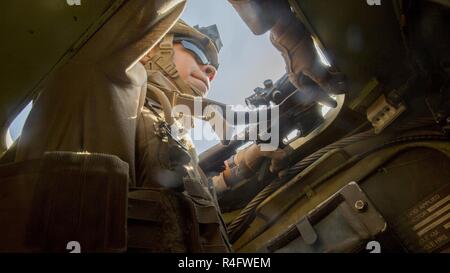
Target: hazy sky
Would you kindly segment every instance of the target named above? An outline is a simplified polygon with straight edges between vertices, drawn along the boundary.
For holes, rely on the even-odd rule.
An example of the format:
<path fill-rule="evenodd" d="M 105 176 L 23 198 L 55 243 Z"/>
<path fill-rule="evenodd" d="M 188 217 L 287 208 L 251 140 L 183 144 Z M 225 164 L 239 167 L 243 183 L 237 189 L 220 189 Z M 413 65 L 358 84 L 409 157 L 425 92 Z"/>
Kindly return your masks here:
<path fill-rule="evenodd" d="M 219 55 L 220 65 L 217 77 L 212 84 L 212 88 L 209 94 L 209 98 L 225 103 L 234 105 L 245 104 L 244 99 L 253 93 L 253 89 L 258 86 L 262 86 L 263 81 L 267 79 L 277 80 L 285 73 L 284 62 L 280 54 L 273 46 L 270 42 L 268 33 L 261 36 L 255 36 L 248 28 L 230 4 L 225 0 L 189 0 L 186 8 L 182 17 L 188 24 L 195 25 L 206 26 L 216 24 L 219 30 L 223 44 L 224 45 Z M 193 140 L 199 153 L 212 146 L 218 141 L 199 141 Z"/>
<path fill-rule="evenodd" d="M 254 36 L 229 3 L 225 0 L 188 0 L 188 4 L 182 16 L 185 21 L 191 25 L 210 26 L 208 25 L 216 24 L 219 30 L 223 44 L 224 45 L 220 53 L 220 63 L 219 72 L 216 78 L 212 84 L 212 88 L 209 94 L 209 98 L 228 104 L 237 105 L 244 105 L 244 99 L 253 93 L 253 89 L 258 86 L 262 86 L 262 82 L 267 79 L 278 80 L 284 73 L 284 63 L 280 54 L 272 45 L 267 34 L 260 36 Z M 10 130 L 12 138 L 15 140 L 20 133 L 25 119 L 31 107 L 27 107 L 13 123 Z M 193 140 L 199 153 L 212 146 L 218 142 L 206 140 L 199 141 Z"/>

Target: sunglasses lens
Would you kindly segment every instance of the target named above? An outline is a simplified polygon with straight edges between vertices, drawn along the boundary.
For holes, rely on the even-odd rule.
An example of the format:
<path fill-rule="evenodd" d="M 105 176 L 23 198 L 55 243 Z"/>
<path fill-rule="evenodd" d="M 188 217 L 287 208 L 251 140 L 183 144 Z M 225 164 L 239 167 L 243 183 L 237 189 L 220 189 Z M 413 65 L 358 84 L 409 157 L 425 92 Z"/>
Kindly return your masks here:
<path fill-rule="evenodd" d="M 195 44 L 191 42 L 184 40 L 182 40 L 181 43 L 183 47 L 193 53 L 199 63 L 206 65 L 210 63 L 206 55 L 202 49 Z"/>

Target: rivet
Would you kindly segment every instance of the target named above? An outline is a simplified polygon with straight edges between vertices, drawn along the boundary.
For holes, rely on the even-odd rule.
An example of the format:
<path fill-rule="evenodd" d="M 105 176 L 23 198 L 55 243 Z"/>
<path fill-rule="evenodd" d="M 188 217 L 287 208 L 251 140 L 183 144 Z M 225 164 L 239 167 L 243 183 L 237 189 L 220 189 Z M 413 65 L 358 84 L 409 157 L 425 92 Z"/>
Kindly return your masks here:
<path fill-rule="evenodd" d="M 354 206 L 357 210 L 361 212 L 365 210 L 367 206 L 366 202 L 362 200 L 357 200 L 354 205 Z"/>

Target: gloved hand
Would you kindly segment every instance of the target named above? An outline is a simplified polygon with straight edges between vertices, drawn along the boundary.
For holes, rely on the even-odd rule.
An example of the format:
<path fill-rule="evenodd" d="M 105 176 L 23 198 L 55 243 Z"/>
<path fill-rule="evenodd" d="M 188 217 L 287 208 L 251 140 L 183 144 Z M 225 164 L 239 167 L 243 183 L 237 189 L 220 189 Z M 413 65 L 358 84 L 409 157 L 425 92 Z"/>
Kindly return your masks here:
<path fill-rule="evenodd" d="M 270 164 L 269 171 L 273 173 L 276 173 L 282 169 L 283 165 L 283 159 L 285 159 L 287 155 L 286 151 L 282 149 L 277 149 L 273 151 L 261 151 L 261 149 L 259 145 L 254 145 L 258 147 L 259 151 L 256 155 L 255 161 L 259 161 L 259 159 L 270 159 Z"/>
<path fill-rule="evenodd" d="M 222 192 L 230 188 L 244 180 L 256 174 L 260 169 L 261 165 L 266 158 L 271 160 L 269 169 L 271 173 L 276 173 L 283 168 L 283 159 L 286 159 L 287 153 L 281 149 L 277 149 L 273 151 L 263 151 L 260 145 L 254 144 L 244 150 L 242 150 L 225 162 L 225 170 L 220 175 L 213 178 L 213 182 L 218 193 Z"/>
<path fill-rule="evenodd" d="M 310 78 L 328 94 L 341 94 L 345 92 L 346 86 L 345 77 L 340 73 L 332 72 L 323 64 L 317 51 L 310 33 L 300 21 L 291 13 L 289 13 L 278 20 L 271 30 L 270 38 L 273 45 L 281 52 L 286 64 L 286 70 L 290 80 L 299 90 L 304 85 L 302 79 L 306 76 Z"/>
<path fill-rule="evenodd" d="M 304 84 L 302 78 L 308 77 L 321 87 L 322 90 L 328 94 L 342 94 L 347 88 L 345 78 L 342 74 L 328 70 L 330 69 L 323 65 L 316 50 L 310 33 L 301 21 L 297 19 L 295 14 L 292 12 L 288 1 L 272 0 L 228 0 L 243 20 L 255 35 L 260 35 L 270 30 L 271 34 L 271 40 L 274 46 L 281 52 L 286 64 L 286 70 L 290 80 L 298 89 L 302 88 Z"/>

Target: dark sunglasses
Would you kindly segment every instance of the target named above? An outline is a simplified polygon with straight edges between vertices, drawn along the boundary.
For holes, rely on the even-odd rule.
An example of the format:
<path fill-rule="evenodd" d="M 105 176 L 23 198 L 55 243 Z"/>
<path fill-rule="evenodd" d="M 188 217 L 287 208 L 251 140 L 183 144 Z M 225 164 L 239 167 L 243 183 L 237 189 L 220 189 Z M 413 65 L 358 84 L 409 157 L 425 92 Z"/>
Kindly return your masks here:
<path fill-rule="evenodd" d="M 198 46 L 194 43 L 187 40 L 181 40 L 179 41 L 178 41 L 184 48 L 192 53 L 198 63 L 203 65 L 207 65 L 211 64 L 211 63 L 208 58 L 207 55 L 202 48 Z"/>

